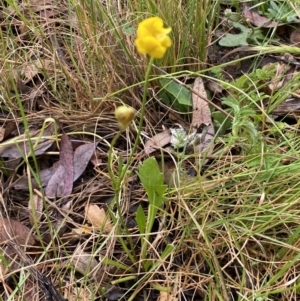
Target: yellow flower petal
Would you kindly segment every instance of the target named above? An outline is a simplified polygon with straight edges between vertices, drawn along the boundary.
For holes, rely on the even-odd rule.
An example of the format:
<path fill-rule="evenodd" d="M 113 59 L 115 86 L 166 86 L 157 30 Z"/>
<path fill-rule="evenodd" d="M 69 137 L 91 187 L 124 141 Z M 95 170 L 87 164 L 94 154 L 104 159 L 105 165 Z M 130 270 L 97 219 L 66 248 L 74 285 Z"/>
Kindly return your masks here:
<path fill-rule="evenodd" d="M 143 54 L 148 54 L 152 57 L 157 58 L 162 58 L 164 55 L 167 49 L 168 48 L 164 46 L 164 43 L 162 43 L 156 39 L 148 36 L 142 39 L 137 39 L 136 41 L 136 45 L 139 52 Z M 165 44 L 169 45 L 168 43 Z"/>
<path fill-rule="evenodd" d="M 167 48 L 171 46 L 172 44 L 172 42 L 169 36 L 165 36 L 161 39 L 160 43 L 161 41 L 162 46 L 166 47 Z"/>
<path fill-rule="evenodd" d="M 162 58 L 164 55 L 168 47 L 172 46 L 172 41 L 168 35 L 171 31 L 171 28 L 164 28 L 162 19 L 158 17 L 154 17 L 143 20 L 139 25 L 137 31 L 137 38 L 135 42 L 138 51 L 142 54 L 147 54 L 155 58 Z"/>
<path fill-rule="evenodd" d="M 125 130 L 129 125 L 132 120 L 134 119 L 136 111 L 131 107 L 123 106 L 119 106 L 115 111 L 115 116 L 118 122 L 118 124 L 121 130 Z"/>

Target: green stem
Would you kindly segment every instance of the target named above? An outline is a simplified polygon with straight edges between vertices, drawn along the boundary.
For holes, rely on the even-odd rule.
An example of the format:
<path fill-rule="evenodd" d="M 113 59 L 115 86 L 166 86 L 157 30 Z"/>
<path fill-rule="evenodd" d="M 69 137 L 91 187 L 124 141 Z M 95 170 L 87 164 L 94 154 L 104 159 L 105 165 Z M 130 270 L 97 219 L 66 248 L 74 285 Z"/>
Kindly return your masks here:
<path fill-rule="evenodd" d="M 145 113 L 146 103 L 148 93 L 148 89 L 149 79 L 152 68 L 152 66 L 154 59 L 155 58 L 151 57 L 146 71 L 144 85 L 143 90 L 143 94 L 142 105 L 140 115 L 140 119 L 138 127 L 137 135 L 131 152 L 126 164 L 120 177 L 120 181 L 122 181 L 131 163 L 132 158 L 137 148 L 138 144 L 140 140 L 141 132 L 142 130 Z"/>
<path fill-rule="evenodd" d="M 112 154 L 113 148 L 116 142 L 119 138 L 121 134 L 121 129 L 118 133 L 113 139 L 111 143 L 111 145 L 109 149 L 108 160 L 108 171 L 110 176 L 113 183 L 114 189 L 119 187 L 120 186 L 127 171 L 131 162 L 133 156 L 137 148 L 140 139 L 145 113 L 146 103 L 148 92 L 148 87 L 150 74 L 151 72 L 154 59 L 155 58 L 151 57 L 146 71 L 144 84 L 143 91 L 142 107 L 141 108 L 140 119 L 138 127 L 136 139 L 126 164 L 122 170 L 122 172 L 117 182 L 116 178 L 113 173 L 112 168 L 112 159 L 113 161 Z"/>
<path fill-rule="evenodd" d="M 108 156 L 108 172 L 110 176 L 112 183 L 113 188 L 115 192 L 115 196 L 113 200 L 110 205 L 111 211 L 116 203 L 117 210 L 119 217 L 123 216 L 122 215 L 121 208 L 119 203 L 119 199 L 121 188 L 122 182 L 126 174 L 133 157 L 139 144 L 142 130 L 145 113 L 146 102 L 148 93 L 148 89 L 149 79 L 151 71 L 154 58 L 151 57 L 146 71 L 144 85 L 142 104 L 140 115 L 140 119 L 138 127 L 136 139 L 125 166 L 123 167 L 121 172 L 117 178 L 114 174 L 112 166 L 113 162 L 113 151 L 114 147 L 122 132 L 122 130 L 120 130 L 113 139 L 110 146 Z M 122 227 L 127 230 L 126 226 L 122 218 L 120 219 Z M 134 250 L 132 240 L 129 241 L 132 251 Z M 131 260 L 134 260 L 134 257 L 130 254 Z M 125 244 L 124 243 L 123 239 L 120 238 L 121 243 Z"/>
<path fill-rule="evenodd" d="M 117 183 L 118 184 L 115 176 L 113 172 L 112 166 L 113 156 L 113 149 L 116 142 L 119 138 L 121 134 L 121 130 L 119 130 L 119 132 L 114 137 L 112 141 L 109 149 L 108 158 L 108 172 L 112 182 L 113 189 L 116 191 L 117 187 Z"/>
<path fill-rule="evenodd" d="M 114 159 L 113 151 L 114 147 L 122 132 L 122 130 L 119 130 L 119 131 L 114 137 L 112 141 L 109 149 L 108 158 L 108 172 L 110 176 L 112 183 L 113 190 L 115 191 L 115 195 L 109 206 L 111 213 L 115 217 L 113 210 L 114 205 L 116 205 L 116 207 L 118 215 L 118 220 L 121 224 L 117 231 L 120 231 L 120 229 L 124 229 L 127 235 L 129 235 L 129 232 L 124 221 L 121 217 L 122 217 L 122 212 L 119 200 L 120 193 L 121 189 L 122 181 L 125 175 L 122 171 L 118 178 L 114 175 L 113 168 L 113 157 Z M 124 250 L 133 263 L 137 261 L 136 260 L 134 252 L 134 247 L 132 239 L 129 236 L 129 242 L 131 250 L 132 251 L 128 250 L 126 243 L 122 237 L 120 235 L 119 240 Z"/>

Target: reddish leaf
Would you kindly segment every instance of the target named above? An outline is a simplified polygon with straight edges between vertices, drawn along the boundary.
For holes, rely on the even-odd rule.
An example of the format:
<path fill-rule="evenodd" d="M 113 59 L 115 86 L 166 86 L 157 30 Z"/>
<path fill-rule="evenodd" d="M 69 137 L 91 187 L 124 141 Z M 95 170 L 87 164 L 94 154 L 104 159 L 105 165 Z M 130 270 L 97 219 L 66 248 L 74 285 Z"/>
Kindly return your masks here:
<path fill-rule="evenodd" d="M 79 178 L 79 176 L 83 173 L 86 168 L 86 167 L 95 151 L 95 149 L 97 145 L 96 143 L 89 143 L 82 145 L 77 148 L 74 153 L 73 163 L 74 169 L 74 177 L 73 181 L 74 181 Z"/>
<path fill-rule="evenodd" d="M 4 139 L 5 135 L 5 129 L 6 128 L 2 127 L 0 129 L 0 141 L 2 141 Z"/>
<path fill-rule="evenodd" d="M 298 29 L 293 30 L 291 34 L 290 35 L 290 41 L 295 45 L 299 46 L 300 40 L 300 28 L 296 28 Z"/>
<path fill-rule="evenodd" d="M 172 139 L 171 133 L 169 129 L 168 129 L 152 137 L 148 140 L 146 141 L 145 146 L 145 153 L 148 155 L 160 148 L 164 147 L 165 146 L 171 142 L 171 137 Z"/>
<path fill-rule="evenodd" d="M 64 133 L 62 136 L 61 143 L 60 160 L 60 164 L 64 167 L 66 174 L 65 172 L 64 185 L 64 190 L 63 195 L 65 196 L 71 194 L 73 186 L 74 171 L 73 162 L 73 149 L 72 144 L 68 136 Z"/>
<path fill-rule="evenodd" d="M 52 198 L 70 195 L 72 191 L 73 185 L 73 177 L 74 173 L 73 160 L 73 150 L 71 141 L 64 132 L 61 139 L 60 150 L 60 155 L 59 166 L 50 179 L 47 186 L 45 190 L 45 194 L 48 198 Z"/>
<path fill-rule="evenodd" d="M 7 122 L 4 126 L 0 128 L 0 141 L 2 141 L 14 131 L 17 127 L 16 123 L 14 122 Z"/>
<path fill-rule="evenodd" d="M 85 208 L 85 214 L 87 219 L 92 225 L 95 229 L 101 229 L 106 233 L 110 232 L 113 228 L 110 218 L 106 213 L 104 209 L 95 204 L 87 204 Z"/>
<path fill-rule="evenodd" d="M 4 157 L 17 159 L 22 157 L 22 156 L 30 154 L 30 143 L 29 138 L 33 146 L 35 155 L 41 155 L 53 144 L 53 140 L 50 139 L 46 136 L 52 136 L 54 132 L 54 125 L 52 122 L 44 131 L 42 137 L 40 137 L 41 131 L 39 130 L 33 131 L 29 133 L 30 138 L 26 133 L 17 137 L 10 139 L 0 144 L 0 156 Z"/>
<path fill-rule="evenodd" d="M 11 241 L 13 238 L 20 245 L 29 245 L 33 246 L 35 244 L 35 240 L 31 235 L 29 229 L 17 220 L 2 218 L 0 221 L 0 240 L 2 243 L 6 241 Z"/>
<path fill-rule="evenodd" d="M 77 180 L 84 171 L 87 165 L 93 156 L 94 155 L 97 144 L 93 143 L 89 143 L 78 146 L 74 152 L 73 163 L 74 171 L 73 182 Z M 47 186 L 51 178 L 54 185 L 52 188 L 48 187 L 48 192 L 51 196 L 50 191 L 53 190 L 55 191 L 55 187 L 60 187 L 59 190 L 60 191 L 56 190 L 57 195 L 62 195 L 62 190 L 64 189 L 64 185 L 62 182 L 65 175 L 65 171 L 63 167 L 58 170 L 59 166 L 61 166 L 60 161 L 55 163 L 52 167 L 41 170 L 39 175 L 41 182 L 42 186 Z M 18 190 L 28 190 L 28 177 L 24 176 L 14 183 L 13 187 Z M 31 180 L 34 187 L 39 187 L 33 177 Z M 54 175 L 56 173 L 55 177 L 58 178 L 54 181 L 52 178 Z"/>
<path fill-rule="evenodd" d="M 193 109 L 192 124 L 194 131 L 198 129 L 201 124 L 207 124 L 208 130 L 200 144 L 195 145 L 194 150 L 195 153 L 201 152 L 207 148 L 207 154 L 211 153 L 213 149 L 213 146 L 209 147 L 211 141 L 215 133 L 213 123 L 211 117 L 211 112 L 208 103 L 203 99 L 207 99 L 207 95 L 202 78 L 198 77 L 195 80 L 193 89 L 199 93 L 200 97 L 194 93 L 192 97 L 193 105 Z"/>
<path fill-rule="evenodd" d="M 84 251 L 81 245 L 78 245 L 73 254 L 70 261 L 76 270 L 85 275 L 88 275 L 93 278 L 100 282 L 103 277 L 103 271 L 101 268 L 101 264 L 96 260 L 94 255 L 84 252 Z"/>
<path fill-rule="evenodd" d="M 59 166 L 59 162 L 56 162 L 52 167 L 41 170 L 39 176 L 41 183 L 41 184 L 44 188 L 48 183 L 51 178 Z M 14 183 L 13 184 L 14 189 L 19 190 L 28 190 L 28 178 L 27 176 L 23 176 Z M 34 178 L 31 178 L 30 182 L 31 180 L 32 185 L 34 188 L 38 188 L 39 186 Z"/>
<path fill-rule="evenodd" d="M 101 152 L 97 149 L 96 149 L 91 158 L 90 161 L 94 166 L 100 166 L 102 162 L 101 156 Z"/>
<path fill-rule="evenodd" d="M 283 23 L 279 23 L 275 21 L 273 21 L 268 18 L 264 16 L 258 15 L 260 14 L 250 9 L 251 8 L 244 3 L 242 9 L 243 16 L 247 19 L 254 25 L 258 27 L 271 28 L 278 27 L 276 26 L 284 25 Z"/>
<path fill-rule="evenodd" d="M 207 99 L 207 95 L 202 78 L 199 77 L 195 79 L 195 80 L 193 89 L 198 92 L 198 94 L 203 97 L 200 97 L 194 93 L 192 97 L 193 105 L 192 125 L 196 130 L 200 124 L 212 124 L 211 114 L 208 102 L 203 99 Z"/>
<path fill-rule="evenodd" d="M 30 224 L 33 225 L 35 224 L 35 221 L 40 221 L 40 219 L 42 215 L 43 209 L 43 205 L 44 201 L 41 195 L 34 192 L 32 200 L 28 203 L 29 215 Z"/>

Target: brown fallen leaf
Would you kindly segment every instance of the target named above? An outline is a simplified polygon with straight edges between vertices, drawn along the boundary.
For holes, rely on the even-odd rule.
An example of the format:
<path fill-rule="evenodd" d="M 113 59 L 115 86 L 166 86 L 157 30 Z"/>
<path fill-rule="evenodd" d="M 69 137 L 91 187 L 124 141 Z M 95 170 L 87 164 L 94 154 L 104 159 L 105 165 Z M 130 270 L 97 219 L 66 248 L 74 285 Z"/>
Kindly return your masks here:
<path fill-rule="evenodd" d="M 214 94 L 221 94 L 223 90 L 222 86 L 217 82 L 212 80 L 209 80 L 206 84 L 207 87 L 209 91 L 210 91 Z"/>
<path fill-rule="evenodd" d="M 40 171 L 39 176 L 41 182 L 41 186 L 44 187 L 47 185 L 50 179 L 51 178 L 58 167 L 59 166 L 59 162 L 55 162 L 50 168 L 47 168 Z M 23 176 L 15 182 L 13 183 L 12 187 L 17 190 L 26 190 L 26 192 L 29 188 L 28 182 L 28 178 L 27 176 Z M 33 187 L 34 188 L 38 188 L 39 186 L 37 182 L 34 178 L 31 178 L 30 180 Z"/>
<path fill-rule="evenodd" d="M 97 144 L 93 143 L 89 143 L 78 146 L 74 153 L 73 163 L 74 167 L 74 173 L 73 182 L 77 180 L 84 171 L 87 165 L 92 159 L 93 155 L 94 155 Z M 41 170 L 39 176 L 41 183 L 43 187 L 47 186 L 50 180 L 60 165 L 60 161 L 54 163 L 51 167 Z M 14 183 L 13 187 L 18 190 L 28 190 L 28 176 L 23 176 Z M 60 169 L 62 170 L 58 171 L 56 177 L 62 179 L 64 172 L 63 174 L 64 169 Z M 31 181 L 33 187 L 38 188 L 38 184 L 34 178 L 29 181 Z M 99 164 L 99 159 L 95 159 Z M 58 179 L 57 180 L 59 183 Z"/>
<path fill-rule="evenodd" d="M 5 135 L 5 129 L 6 128 L 2 127 L 0 129 L 0 141 L 2 141 L 4 139 Z"/>
<path fill-rule="evenodd" d="M 86 275 L 87 272 L 93 274 L 89 276 L 95 276 L 100 267 L 99 263 L 91 254 L 84 252 L 80 245 L 78 245 L 75 250 L 72 257 L 71 256 L 71 261 L 77 271 L 81 272 L 82 274 Z"/>
<path fill-rule="evenodd" d="M 264 16 L 258 15 L 260 14 L 254 11 L 245 3 L 243 3 L 242 6 L 242 13 L 244 17 L 250 21 L 250 23 L 258 27 L 271 28 L 272 28 L 284 25 L 284 23 L 279 23 L 275 21 L 273 21 Z"/>
<path fill-rule="evenodd" d="M 300 42 L 300 28 L 296 28 L 298 29 L 293 30 L 291 34 L 290 35 L 290 41 L 295 45 L 299 46 Z"/>
<path fill-rule="evenodd" d="M 272 111 L 272 115 L 273 113 L 282 112 L 291 112 L 300 109 L 300 103 L 299 99 L 288 99 L 282 103 L 276 107 L 277 108 Z"/>
<path fill-rule="evenodd" d="M 92 164 L 96 167 L 101 165 L 102 161 L 101 156 L 101 152 L 97 149 L 96 149 L 90 160 Z"/>
<path fill-rule="evenodd" d="M 162 132 L 157 134 L 146 141 L 144 150 L 146 155 L 148 155 L 160 148 L 164 147 L 165 146 L 171 142 L 171 138 L 172 138 L 170 130 L 168 129 L 169 130 L 165 130 Z"/>
<path fill-rule="evenodd" d="M 207 149 L 210 143 L 214 136 L 215 132 L 211 116 L 211 113 L 208 102 L 203 99 L 207 99 L 207 95 L 204 84 L 202 78 L 199 77 L 195 79 L 193 90 L 197 91 L 200 96 L 193 93 L 192 97 L 193 105 L 192 126 L 194 131 L 198 131 L 199 127 L 204 123 L 207 127 L 207 131 L 203 137 L 201 137 L 201 142 L 193 147 L 195 153 L 201 152 L 206 149 Z M 211 153 L 214 147 L 210 146 L 209 149 L 209 153 Z"/>
<path fill-rule="evenodd" d="M 14 122 L 8 122 L 0 128 L 0 141 L 2 141 L 14 131 L 17 127 L 16 123 Z"/>
<path fill-rule="evenodd" d="M 24 64 L 14 70 L 14 75 L 15 79 L 19 80 L 20 75 L 23 75 L 24 79 L 22 84 L 25 84 L 31 81 L 36 75 L 44 70 L 54 69 L 55 68 L 54 61 L 45 59 L 46 60 L 38 60 L 24 63 Z"/>
<path fill-rule="evenodd" d="M 293 66 L 292 68 L 287 64 L 283 62 L 277 62 L 273 63 L 269 63 L 264 66 L 264 68 L 268 68 L 270 70 L 274 70 L 275 74 L 275 76 L 270 80 L 268 82 L 266 87 L 268 92 L 268 93 L 265 94 L 271 95 L 280 89 L 286 82 L 286 76 L 290 70 L 292 70 Z"/>
<path fill-rule="evenodd" d="M 41 195 L 36 193 L 33 194 L 32 202 L 30 201 L 29 200 L 28 206 L 29 214 L 29 218 L 31 225 L 35 225 L 35 221 L 39 221 L 42 215 L 43 209 L 43 205 L 44 201 Z"/>
<path fill-rule="evenodd" d="M 29 229 L 20 222 L 16 220 L 4 218 L 3 217 L 0 221 L 0 240 L 2 244 L 6 241 L 10 241 L 13 239 L 21 246 L 32 246 L 35 244 L 35 240 L 31 234 L 30 233 Z"/>
<path fill-rule="evenodd" d="M 172 161 L 165 161 L 163 167 L 164 168 L 160 167 L 161 170 L 163 170 L 164 176 L 164 181 L 168 186 L 172 188 L 179 187 L 184 187 L 188 185 L 195 178 L 193 177 L 188 175 L 187 171 L 183 169 L 179 169 L 177 165 Z"/>
<path fill-rule="evenodd" d="M 79 178 L 86 168 L 92 157 L 95 151 L 97 144 L 98 143 L 87 143 L 77 147 L 74 153 L 73 163 L 74 167 L 74 177 L 73 181 L 75 181 Z"/>
<path fill-rule="evenodd" d="M 103 230 L 103 232 L 110 232 L 113 228 L 110 217 L 106 214 L 104 209 L 95 204 L 87 204 L 85 208 L 85 215 L 87 219 L 92 225 L 94 228 Z"/>
<path fill-rule="evenodd" d="M 212 122 L 210 109 L 209 106 L 208 102 L 207 102 L 202 98 L 207 99 L 207 94 L 205 88 L 202 78 L 198 77 L 195 80 L 193 90 L 197 91 L 197 93 L 201 96 L 203 96 L 203 98 L 200 97 L 194 93 L 192 97 L 193 105 L 192 125 L 194 128 L 198 128 L 200 124 L 209 124 Z"/>
<path fill-rule="evenodd" d="M 55 127 L 55 123 L 49 123 L 42 133 L 41 130 L 31 131 L 29 135 L 25 134 L 19 136 L 8 140 L 0 144 L 0 156 L 3 157 L 15 159 L 21 158 L 22 156 L 26 156 L 30 155 L 30 147 L 32 143 L 35 156 L 43 154 L 53 143 L 55 141 L 49 137 L 54 134 Z M 30 142 L 31 139 L 31 144 Z"/>
<path fill-rule="evenodd" d="M 62 197 L 66 197 L 70 195 L 72 191 L 73 185 L 74 174 L 73 157 L 73 150 L 71 141 L 64 132 L 61 138 L 59 166 L 51 177 L 46 187 L 45 191 L 45 195 L 49 198 Z"/>

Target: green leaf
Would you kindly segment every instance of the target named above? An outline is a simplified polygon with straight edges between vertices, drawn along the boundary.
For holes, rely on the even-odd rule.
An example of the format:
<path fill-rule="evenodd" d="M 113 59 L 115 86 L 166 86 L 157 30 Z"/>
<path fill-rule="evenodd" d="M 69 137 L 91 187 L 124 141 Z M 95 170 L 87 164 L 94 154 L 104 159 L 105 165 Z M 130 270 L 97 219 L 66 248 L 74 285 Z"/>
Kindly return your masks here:
<path fill-rule="evenodd" d="M 145 215 L 144 211 L 141 205 L 140 205 L 137 210 L 136 215 L 136 220 L 139 230 L 140 233 L 143 234 L 145 233 L 147 219 Z"/>
<path fill-rule="evenodd" d="M 265 14 L 268 18 L 284 23 L 288 23 L 292 22 L 299 21 L 297 10 L 299 10 L 299 5 L 295 3 L 292 7 L 288 2 L 282 2 L 269 1 L 270 6 Z"/>
<path fill-rule="evenodd" d="M 163 196 L 167 189 L 167 185 L 164 184 L 164 177 L 160 170 L 157 161 L 152 157 L 145 160 L 139 167 L 139 177 L 143 186 L 146 191 L 148 197 L 149 203 L 148 208 L 147 217 L 140 206 L 137 212 L 136 219 L 140 232 L 141 233 L 146 234 L 141 241 L 142 248 L 141 249 L 141 258 L 146 260 L 147 252 L 147 247 L 150 233 L 152 229 L 156 216 L 157 212 L 161 207 L 166 198 Z M 146 271 L 150 268 L 151 261 L 144 261 L 143 266 Z"/>
<path fill-rule="evenodd" d="M 126 22 L 122 27 L 122 29 L 123 33 L 127 35 L 131 35 L 135 34 L 136 30 L 137 29 L 130 24 L 132 23 Z"/>
<path fill-rule="evenodd" d="M 168 244 L 165 248 L 160 257 L 161 257 L 161 260 L 165 260 L 173 251 L 174 250 L 174 246 L 170 244 Z"/>
<path fill-rule="evenodd" d="M 160 171 L 158 164 L 154 157 L 152 157 L 147 159 L 140 165 L 139 170 L 139 177 L 148 195 L 150 201 L 150 197 L 154 197 L 153 191 L 154 192 L 160 196 L 163 196 L 168 186 L 164 184 L 164 176 Z"/>
<path fill-rule="evenodd" d="M 192 105 L 191 96 L 191 92 L 187 89 L 181 85 L 170 79 L 168 79 L 162 78 L 164 79 L 160 79 L 160 83 L 163 89 L 164 90 L 171 94 L 179 104 L 191 107 Z"/>
<path fill-rule="evenodd" d="M 224 135 L 231 127 L 232 125 L 232 121 L 226 115 L 219 111 L 216 111 L 212 113 L 212 117 L 214 121 L 214 123 L 216 130 L 220 136 Z"/>
<path fill-rule="evenodd" d="M 232 98 L 228 99 L 226 99 L 222 100 L 222 104 L 224 104 L 228 106 L 233 109 L 236 114 L 238 114 L 240 111 L 240 107 L 238 103 Z"/>
<path fill-rule="evenodd" d="M 226 34 L 223 38 L 219 40 L 219 45 L 225 47 L 226 47 L 247 46 L 248 44 L 247 40 L 250 35 L 252 31 L 246 27 L 239 23 L 233 21 L 232 26 L 241 30 L 241 33 L 237 34 L 229 34 L 231 33 Z"/>
<path fill-rule="evenodd" d="M 252 41 L 256 44 L 259 45 L 263 44 L 262 43 L 266 38 L 265 36 L 260 29 L 255 29 L 248 38 L 248 39 L 251 43 Z"/>

